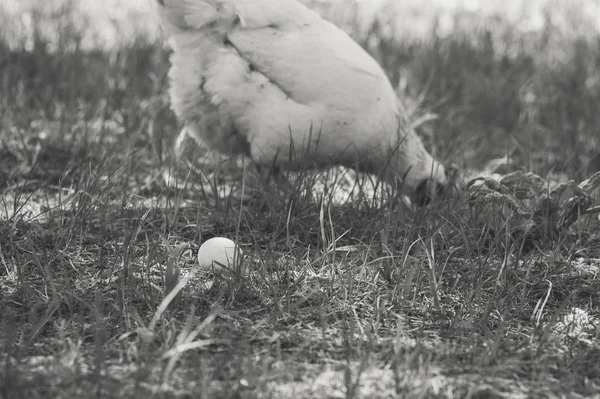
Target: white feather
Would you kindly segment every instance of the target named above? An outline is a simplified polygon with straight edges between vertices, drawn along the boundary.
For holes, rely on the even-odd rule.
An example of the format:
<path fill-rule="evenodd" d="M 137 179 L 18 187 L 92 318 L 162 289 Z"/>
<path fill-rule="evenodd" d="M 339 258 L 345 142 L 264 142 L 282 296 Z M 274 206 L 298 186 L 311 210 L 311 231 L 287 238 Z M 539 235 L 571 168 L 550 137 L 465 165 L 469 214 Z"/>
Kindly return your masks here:
<path fill-rule="evenodd" d="M 407 127 L 406 116 L 385 73 L 373 58 L 341 30 L 296 0 L 156 0 L 158 11 L 173 48 L 170 93 L 173 109 L 189 130 L 210 147 L 225 154 L 247 154 L 258 164 L 297 168 L 313 162 L 322 165 L 340 164 L 376 173 L 396 182 L 404 178 L 404 185 L 412 190 L 429 178 L 441 184 L 446 184 L 444 168 L 430 156 L 415 133 Z"/>

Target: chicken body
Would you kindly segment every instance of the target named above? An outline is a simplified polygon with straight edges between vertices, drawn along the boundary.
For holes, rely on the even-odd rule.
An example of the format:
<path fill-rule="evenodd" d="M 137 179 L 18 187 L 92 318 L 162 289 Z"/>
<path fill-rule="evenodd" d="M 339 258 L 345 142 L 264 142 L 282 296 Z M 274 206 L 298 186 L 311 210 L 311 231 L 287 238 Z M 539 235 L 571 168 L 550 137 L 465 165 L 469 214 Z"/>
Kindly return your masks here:
<path fill-rule="evenodd" d="M 191 134 L 210 148 L 225 154 L 245 154 L 259 165 L 295 169 L 339 164 L 378 175 L 410 195 L 426 186 L 427 194 L 436 187 L 447 185 L 444 167 L 431 157 L 414 131 L 408 128 L 405 111 L 385 73 L 375 60 L 343 31 L 296 0 L 155 0 L 158 14 L 173 50 L 169 75 L 172 108 Z"/>

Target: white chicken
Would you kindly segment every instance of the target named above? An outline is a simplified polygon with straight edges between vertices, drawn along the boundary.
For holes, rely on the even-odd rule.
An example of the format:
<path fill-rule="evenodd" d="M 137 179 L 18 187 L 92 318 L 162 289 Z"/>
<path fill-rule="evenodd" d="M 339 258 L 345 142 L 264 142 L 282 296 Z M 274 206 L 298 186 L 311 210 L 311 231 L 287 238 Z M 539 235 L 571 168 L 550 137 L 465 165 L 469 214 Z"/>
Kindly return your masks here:
<path fill-rule="evenodd" d="M 413 198 L 423 199 L 447 184 L 444 166 L 433 159 L 406 120 L 406 113 L 385 73 L 375 60 L 343 31 L 297 0 L 155 0 L 157 11 L 173 51 L 169 73 L 171 106 L 189 132 L 212 149 L 225 154 L 245 154 L 259 165 L 295 170 L 300 168 L 342 165 L 378 175 Z"/>

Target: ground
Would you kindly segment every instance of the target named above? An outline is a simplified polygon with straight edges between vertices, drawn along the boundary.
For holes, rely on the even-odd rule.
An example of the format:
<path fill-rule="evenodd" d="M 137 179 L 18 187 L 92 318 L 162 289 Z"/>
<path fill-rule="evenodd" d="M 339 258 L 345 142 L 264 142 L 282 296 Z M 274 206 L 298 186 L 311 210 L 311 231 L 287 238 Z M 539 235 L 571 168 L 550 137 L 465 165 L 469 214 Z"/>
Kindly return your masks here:
<path fill-rule="evenodd" d="M 213 398 L 456 398 L 600 397 L 600 221 L 596 212 L 598 189 L 578 191 L 575 185 L 600 171 L 600 34 L 584 12 L 557 2 L 538 18 L 512 18 L 458 9 L 411 29 L 409 21 L 396 28 L 388 23 L 395 14 L 384 6 L 363 21 L 346 12 L 337 21 L 382 63 L 406 103 L 423 141 L 441 161 L 460 167 L 456 192 L 423 208 L 411 208 L 365 176 L 331 174 L 322 178 L 311 173 L 291 177 L 298 190 L 273 190 L 261 197 L 256 172 L 248 161 L 221 159 L 188 143 L 178 171 L 167 168 L 169 147 L 181 128 L 168 107 L 167 90 L 168 51 L 157 37 L 139 33 L 132 39 L 90 47 L 89 20 L 66 8 L 0 19 L 0 141 L 0 397 Z M 248 275 L 213 274 L 199 269 L 195 257 L 201 243 L 214 236 L 230 237 L 243 249 Z M 163 303 L 166 271 L 176 268 L 187 282 L 178 301 Z M 547 199 L 550 190 L 573 179 L 564 197 Z M 491 179 L 476 192 L 468 182 L 481 174 Z M 166 185 L 165 170 L 178 182 Z M 336 176 L 343 182 L 338 190 L 331 189 Z M 241 201 L 241 187 L 252 195 Z M 504 175 L 503 187 L 491 183 Z M 306 194 L 316 186 L 322 195 Z"/>

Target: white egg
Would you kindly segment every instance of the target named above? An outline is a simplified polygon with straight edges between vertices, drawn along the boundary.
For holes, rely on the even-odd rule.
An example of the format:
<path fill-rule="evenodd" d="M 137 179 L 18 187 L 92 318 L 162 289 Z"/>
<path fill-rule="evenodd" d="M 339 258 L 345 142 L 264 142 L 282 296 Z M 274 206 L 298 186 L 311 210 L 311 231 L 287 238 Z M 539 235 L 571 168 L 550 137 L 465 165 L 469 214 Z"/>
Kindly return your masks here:
<path fill-rule="evenodd" d="M 208 240 L 202 244 L 198 252 L 198 261 L 200 268 L 210 270 L 221 270 L 224 268 L 234 271 L 236 267 L 241 266 L 243 259 L 243 252 L 232 240 L 222 237 L 216 237 Z"/>

